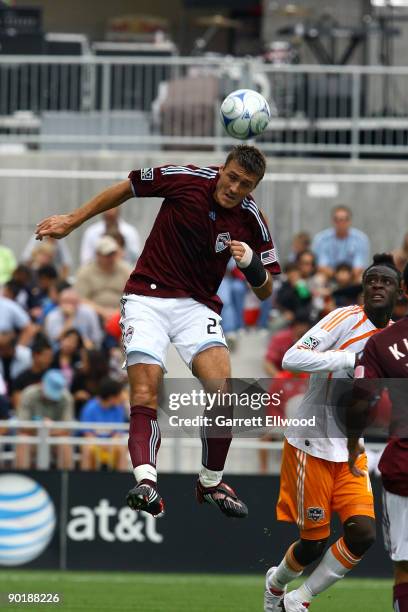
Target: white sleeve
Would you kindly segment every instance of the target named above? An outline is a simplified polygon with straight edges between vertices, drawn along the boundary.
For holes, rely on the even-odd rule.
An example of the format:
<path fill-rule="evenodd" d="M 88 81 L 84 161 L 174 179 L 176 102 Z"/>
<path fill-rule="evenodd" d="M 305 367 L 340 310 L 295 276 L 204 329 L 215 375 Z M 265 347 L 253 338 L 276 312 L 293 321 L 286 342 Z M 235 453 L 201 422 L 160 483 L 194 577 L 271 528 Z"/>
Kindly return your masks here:
<path fill-rule="evenodd" d="M 343 323 L 333 326 L 329 326 L 330 332 L 323 327 L 337 316 L 342 309 L 337 309 L 328 315 L 312 328 L 297 342 L 285 353 L 282 362 L 282 368 L 289 371 L 316 372 L 329 372 L 353 368 L 355 364 L 355 353 L 349 351 L 337 350 L 333 349 L 337 342 L 344 333 L 345 329 L 349 327 L 350 317 Z"/>

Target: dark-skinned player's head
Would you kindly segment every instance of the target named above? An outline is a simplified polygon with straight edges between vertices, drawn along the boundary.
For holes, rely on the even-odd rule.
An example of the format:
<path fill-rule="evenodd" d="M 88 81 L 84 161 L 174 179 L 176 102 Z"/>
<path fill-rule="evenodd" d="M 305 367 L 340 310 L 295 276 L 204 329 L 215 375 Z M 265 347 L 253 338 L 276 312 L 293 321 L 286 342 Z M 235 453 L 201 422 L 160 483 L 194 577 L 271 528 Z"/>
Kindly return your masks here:
<path fill-rule="evenodd" d="M 399 295 L 401 295 L 401 274 L 395 265 L 392 255 L 387 253 L 382 253 L 374 255 L 372 264 L 364 271 L 362 279 L 364 300 L 364 304 L 371 309 L 386 310 L 392 310 Z"/>
<path fill-rule="evenodd" d="M 244 170 L 250 174 L 256 175 L 258 182 L 263 178 L 266 168 L 266 160 L 262 152 L 257 147 L 246 145 L 237 145 L 232 148 L 225 161 L 224 167 L 227 167 L 230 162 L 234 161 L 240 165 Z"/>

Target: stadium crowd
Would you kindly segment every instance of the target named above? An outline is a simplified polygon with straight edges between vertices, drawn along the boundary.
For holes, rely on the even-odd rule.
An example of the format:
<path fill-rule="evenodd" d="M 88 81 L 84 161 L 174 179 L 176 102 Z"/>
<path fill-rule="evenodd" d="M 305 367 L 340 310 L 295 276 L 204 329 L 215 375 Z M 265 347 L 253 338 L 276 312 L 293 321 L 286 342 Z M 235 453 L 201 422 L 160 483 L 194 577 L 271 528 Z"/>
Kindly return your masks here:
<path fill-rule="evenodd" d="M 49 238 L 39 243 L 31 238 L 20 258 L 5 246 L 0 246 L 0 281 L 2 288 L 0 299 L 0 420 L 12 419 L 12 430 L 0 426 L 0 434 L 15 432 L 31 436 L 35 431 L 18 425 L 24 421 L 58 421 L 111 424 L 112 428 L 97 432 L 90 428 L 72 433 L 94 439 L 75 452 L 75 445 L 55 445 L 51 459 L 54 466 L 69 469 L 76 464 L 83 470 L 96 469 L 105 466 L 110 469 L 128 469 L 127 449 L 125 445 L 104 445 L 104 439 L 127 435 L 115 425 L 128 422 L 129 406 L 125 372 L 122 368 L 121 337 L 119 302 L 134 261 L 140 251 L 140 239 L 135 229 L 118 217 L 118 208 L 105 213 L 104 218 L 89 226 L 83 236 L 80 252 L 80 267 L 72 270 L 72 259 L 64 239 L 57 241 Z M 332 226 L 313 237 L 302 231 L 293 237 L 291 250 L 283 260 L 284 274 L 274 282 L 273 297 L 261 303 L 250 292 L 242 272 L 232 262 L 218 292 L 223 302 L 223 327 L 231 350 L 240 350 L 240 336 L 249 327 L 258 327 L 270 336 L 259 375 L 284 381 L 291 389 L 279 411 L 290 411 L 290 399 L 304 392 L 308 377 L 282 371 L 282 358 L 287 349 L 317 321 L 335 308 L 361 302 L 361 272 L 369 262 L 370 244 L 367 235 L 352 226 L 352 215 L 348 206 L 340 205 L 332 210 Z M 20 443 L 15 448 L 15 468 L 26 469 L 35 465 L 35 445 Z M 397 266 L 401 271 L 408 260 L 408 233 L 393 254 Z M 400 297 L 392 319 L 401 319 L 408 311 L 407 297 Z M 261 471 L 267 470 L 267 454 L 260 453 Z M 66 436 L 69 432 L 63 429 L 51 429 L 53 436 Z"/>

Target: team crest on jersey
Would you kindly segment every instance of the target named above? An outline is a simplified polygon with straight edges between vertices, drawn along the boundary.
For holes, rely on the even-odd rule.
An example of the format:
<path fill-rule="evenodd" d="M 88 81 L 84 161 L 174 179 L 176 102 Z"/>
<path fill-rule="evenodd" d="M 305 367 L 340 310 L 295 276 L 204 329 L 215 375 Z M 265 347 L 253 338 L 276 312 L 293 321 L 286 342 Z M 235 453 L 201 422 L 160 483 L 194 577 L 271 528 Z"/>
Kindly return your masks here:
<path fill-rule="evenodd" d="M 214 211 L 210 211 L 209 214 L 209 218 L 213 221 L 217 220 L 216 219 L 216 212 Z"/>
<path fill-rule="evenodd" d="M 315 522 L 317 522 L 324 519 L 325 515 L 325 512 L 323 508 L 319 507 L 311 507 L 307 508 L 307 518 Z"/>
<path fill-rule="evenodd" d="M 320 340 L 312 336 L 308 336 L 310 337 L 305 338 L 300 345 L 301 347 L 312 350 L 316 348 L 320 343 Z"/>
<path fill-rule="evenodd" d="M 129 326 L 126 331 L 125 333 L 124 342 L 127 344 L 129 344 L 133 336 L 134 330 L 135 329 L 131 326 Z"/>
<path fill-rule="evenodd" d="M 141 171 L 141 180 L 144 181 L 153 181 L 154 176 L 153 169 L 154 168 L 142 168 Z"/>
<path fill-rule="evenodd" d="M 224 250 L 228 247 L 228 243 L 229 241 L 230 243 L 231 239 L 229 232 L 219 233 L 216 239 L 215 247 L 215 251 L 218 253 Z"/>

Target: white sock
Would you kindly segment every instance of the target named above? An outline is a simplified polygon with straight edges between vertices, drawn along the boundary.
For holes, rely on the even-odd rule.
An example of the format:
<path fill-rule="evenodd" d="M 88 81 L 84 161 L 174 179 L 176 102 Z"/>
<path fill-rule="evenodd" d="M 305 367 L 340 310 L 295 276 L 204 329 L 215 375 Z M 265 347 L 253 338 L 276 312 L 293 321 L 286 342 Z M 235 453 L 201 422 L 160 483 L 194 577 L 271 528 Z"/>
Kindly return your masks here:
<path fill-rule="evenodd" d="M 303 569 L 299 571 L 292 568 L 287 559 L 293 559 L 293 544 L 288 550 L 285 556 L 275 571 L 273 577 L 270 581 L 270 586 L 279 590 L 284 590 L 285 586 L 303 573 Z"/>
<path fill-rule="evenodd" d="M 361 560 L 350 553 L 345 544 L 343 538 L 341 538 L 327 550 L 320 563 L 300 588 L 295 591 L 294 596 L 299 602 L 306 602 L 310 603 L 313 597 L 324 591 L 343 577 Z"/>
<path fill-rule="evenodd" d="M 137 466 L 133 471 L 137 484 L 142 480 L 147 479 L 152 481 L 156 483 L 157 481 L 157 473 L 156 468 L 149 464 L 145 464 Z"/>
<path fill-rule="evenodd" d="M 222 481 L 223 471 L 214 471 L 202 466 L 201 470 L 199 474 L 199 480 L 202 486 L 207 488 L 209 487 L 213 487 L 217 485 Z"/>

